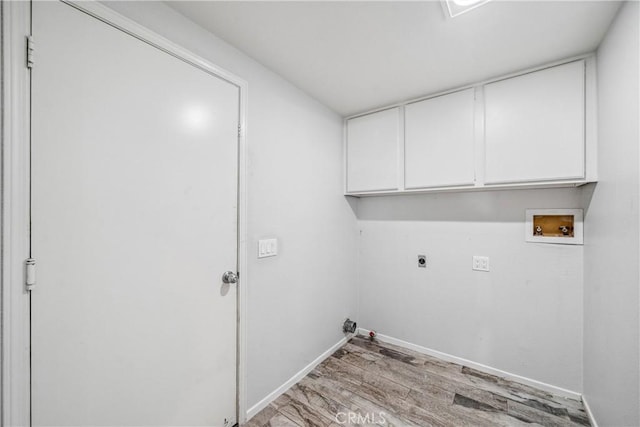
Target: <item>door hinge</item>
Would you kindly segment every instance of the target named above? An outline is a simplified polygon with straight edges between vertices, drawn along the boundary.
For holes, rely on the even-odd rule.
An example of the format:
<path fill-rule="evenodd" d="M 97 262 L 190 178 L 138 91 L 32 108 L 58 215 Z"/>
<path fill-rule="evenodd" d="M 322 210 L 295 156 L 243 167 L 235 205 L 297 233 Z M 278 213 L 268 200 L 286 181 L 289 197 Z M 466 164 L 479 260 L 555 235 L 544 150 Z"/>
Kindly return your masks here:
<path fill-rule="evenodd" d="M 27 36 L 27 53 L 26 57 L 27 63 L 27 68 L 31 69 L 34 65 L 34 49 L 35 49 L 33 36 Z"/>
<path fill-rule="evenodd" d="M 238 125 L 238 137 L 241 138 L 242 136 L 242 127 L 239 123 Z"/>
<path fill-rule="evenodd" d="M 25 262 L 25 266 L 26 272 L 25 277 L 26 291 L 32 291 L 36 283 L 36 260 L 32 258 L 28 258 Z"/>

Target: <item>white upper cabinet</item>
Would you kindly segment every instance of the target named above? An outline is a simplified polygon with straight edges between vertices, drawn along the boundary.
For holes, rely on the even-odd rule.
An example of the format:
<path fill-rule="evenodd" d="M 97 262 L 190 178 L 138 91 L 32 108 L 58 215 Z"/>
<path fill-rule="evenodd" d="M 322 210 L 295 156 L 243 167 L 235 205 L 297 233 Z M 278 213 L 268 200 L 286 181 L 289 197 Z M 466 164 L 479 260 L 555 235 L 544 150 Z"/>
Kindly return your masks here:
<path fill-rule="evenodd" d="M 581 60 L 488 84 L 484 87 L 485 107 L 485 184 L 573 180 L 585 178 L 585 62 Z"/>
<path fill-rule="evenodd" d="M 347 120 L 347 146 L 346 150 L 347 160 L 347 193 L 359 192 L 398 190 L 399 177 L 399 152 L 402 132 L 400 108 L 394 108 Z"/>
<path fill-rule="evenodd" d="M 595 58 L 589 57 L 520 73 L 412 102 L 375 113 L 346 120 L 347 194 L 360 195 L 480 190 L 507 188 L 533 188 L 577 186 L 597 181 L 597 128 Z"/>
<path fill-rule="evenodd" d="M 410 104 L 405 107 L 405 188 L 409 189 L 474 185 L 475 176 L 474 167 L 474 128 L 474 88 L 453 93 Z"/>

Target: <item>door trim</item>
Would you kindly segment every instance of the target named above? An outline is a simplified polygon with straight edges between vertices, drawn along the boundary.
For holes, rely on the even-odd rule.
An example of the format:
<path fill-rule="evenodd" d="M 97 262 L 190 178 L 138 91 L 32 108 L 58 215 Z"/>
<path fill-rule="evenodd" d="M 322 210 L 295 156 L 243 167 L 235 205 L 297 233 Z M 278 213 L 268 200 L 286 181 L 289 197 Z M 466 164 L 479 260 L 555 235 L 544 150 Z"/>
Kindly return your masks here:
<path fill-rule="evenodd" d="M 3 92 L 2 135 L 2 330 L 2 425 L 28 426 L 30 422 L 29 333 L 29 296 L 24 287 L 24 261 L 29 255 L 29 133 L 30 126 L 29 107 L 30 92 L 28 71 L 25 65 L 26 37 L 30 32 L 30 8 L 28 2 L 2 2 L 2 88 Z M 168 54 L 238 87 L 239 91 L 238 174 L 238 239 L 237 269 L 240 273 L 237 306 L 237 379 L 236 414 L 238 424 L 246 421 L 246 348 L 246 313 L 249 276 L 247 268 L 247 115 L 248 85 L 246 81 L 208 61 L 96 1 L 61 1 Z"/>
<path fill-rule="evenodd" d="M 2 266 L 1 283 L 2 361 L 1 376 L 2 412 L 0 421 L 7 426 L 28 426 L 30 422 L 29 309 L 30 299 L 25 287 L 25 259 L 29 257 L 29 135 L 30 131 L 29 114 L 29 73 L 26 66 L 26 36 L 30 34 L 30 2 L 3 2 L 0 6 L 1 13 L 2 57 L 1 81 L 2 99 L 1 136 L 2 140 L 1 163 L 2 172 L 1 241 Z"/>

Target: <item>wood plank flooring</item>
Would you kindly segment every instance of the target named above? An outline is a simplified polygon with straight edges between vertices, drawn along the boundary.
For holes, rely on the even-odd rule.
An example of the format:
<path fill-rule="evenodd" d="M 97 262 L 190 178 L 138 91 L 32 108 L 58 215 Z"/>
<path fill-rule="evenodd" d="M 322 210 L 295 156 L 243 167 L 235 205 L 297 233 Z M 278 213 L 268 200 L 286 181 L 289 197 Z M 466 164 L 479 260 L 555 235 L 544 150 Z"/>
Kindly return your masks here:
<path fill-rule="evenodd" d="M 374 342 L 362 336 L 356 336 L 323 362 L 298 383 L 246 423 L 246 427 L 302 427 L 359 425 L 364 426 L 438 426 L 547 426 L 590 426 L 583 404 L 576 400 L 558 397 L 537 389 L 386 343 Z"/>

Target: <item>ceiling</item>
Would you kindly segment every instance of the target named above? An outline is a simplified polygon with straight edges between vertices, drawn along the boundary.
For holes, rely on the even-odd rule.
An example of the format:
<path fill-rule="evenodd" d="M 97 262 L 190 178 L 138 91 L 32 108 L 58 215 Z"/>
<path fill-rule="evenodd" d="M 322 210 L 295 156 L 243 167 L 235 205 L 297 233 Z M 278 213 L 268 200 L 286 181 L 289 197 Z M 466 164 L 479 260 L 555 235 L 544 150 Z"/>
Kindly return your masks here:
<path fill-rule="evenodd" d="M 620 6 L 620 2 L 604 1 L 493 1 L 455 18 L 446 18 L 440 1 L 175 1 L 167 3 L 173 8 L 255 59 L 335 111 L 345 116 L 495 77 L 512 72 L 595 50 Z"/>

